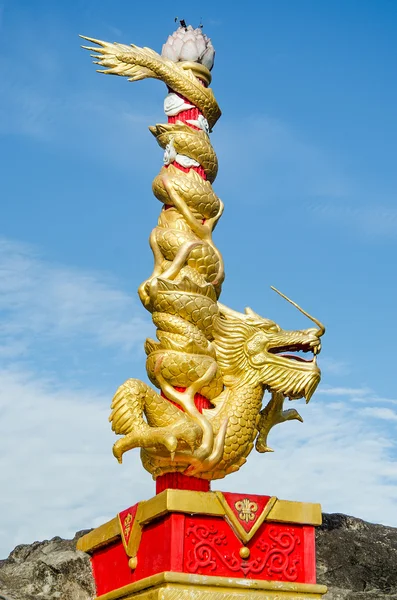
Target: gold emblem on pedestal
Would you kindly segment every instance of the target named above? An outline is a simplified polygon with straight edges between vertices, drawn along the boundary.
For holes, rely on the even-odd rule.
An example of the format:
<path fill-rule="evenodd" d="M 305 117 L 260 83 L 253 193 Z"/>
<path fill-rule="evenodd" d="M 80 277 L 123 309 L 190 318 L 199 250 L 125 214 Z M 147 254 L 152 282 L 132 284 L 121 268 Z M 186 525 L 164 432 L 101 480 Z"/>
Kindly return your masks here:
<path fill-rule="evenodd" d="M 123 530 L 125 538 L 128 538 L 131 528 L 133 520 L 133 518 L 131 514 L 129 512 L 128 514 L 125 518 L 123 524 Z"/>
<path fill-rule="evenodd" d="M 259 452 L 271 451 L 267 444 L 268 433 L 274 425 L 292 419 L 303 420 L 295 409 L 283 410 L 284 400 L 310 399 L 321 378 L 316 358 L 321 348 L 320 338 L 326 330 L 320 322 L 298 307 L 317 326 L 302 330 L 285 330 L 273 321 L 262 317 L 248 308 L 242 313 L 229 309 L 218 301 L 224 276 L 223 259 L 213 240 L 213 231 L 223 211 L 223 204 L 212 189 L 217 170 L 217 157 L 207 134 L 221 114 L 212 91 L 201 82 L 210 82 L 210 73 L 204 65 L 172 61 L 149 49 L 85 38 L 98 46 L 87 49 L 95 51 L 96 62 L 104 68 L 103 73 L 125 76 L 131 81 L 147 78 L 157 78 L 203 113 L 194 128 L 181 121 L 150 127 L 151 131 L 165 152 L 165 165 L 153 181 L 153 193 L 163 205 L 157 225 L 151 233 L 150 242 L 154 257 L 153 274 L 139 286 L 139 296 L 146 309 L 151 312 L 158 340 L 148 339 L 145 344 L 147 373 L 152 383 L 163 395 L 139 379 L 128 379 L 117 391 L 113 399 L 110 420 L 115 433 L 122 436 L 114 445 L 114 454 L 121 463 L 123 453 L 140 446 L 143 465 L 155 478 L 166 472 L 179 472 L 210 480 L 220 478 L 239 469 L 245 462 L 255 443 Z M 208 398 L 212 407 L 199 412 L 194 400 L 197 393 Z M 192 169 L 187 173 L 177 167 L 178 163 L 184 165 L 200 165 L 206 179 Z M 311 361 L 290 355 L 295 351 L 312 352 Z M 265 390 L 272 395 L 265 408 L 261 411 Z M 249 520 L 254 511 L 241 508 L 244 518 Z"/>
<path fill-rule="evenodd" d="M 235 503 L 235 507 L 238 512 L 238 516 L 241 521 L 248 523 L 255 520 L 256 514 L 255 514 L 258 510 L 258 504 L 246 498 L 242 500 Z"/>

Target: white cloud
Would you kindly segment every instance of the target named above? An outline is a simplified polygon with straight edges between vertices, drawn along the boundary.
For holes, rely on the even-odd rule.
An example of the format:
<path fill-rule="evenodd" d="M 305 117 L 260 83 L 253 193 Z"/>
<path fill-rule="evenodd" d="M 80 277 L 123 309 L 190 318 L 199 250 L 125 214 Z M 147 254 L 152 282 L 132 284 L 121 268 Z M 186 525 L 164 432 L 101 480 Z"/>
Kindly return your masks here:
<path fill-rule="evenodd" d="M 321 362 L 321 369 L 323 374 L 338 375 L 345 375 L 349 374 L 350 370 L 350 365 L 346 362 L 339 360 L 327 356 L 323 357 L 322 355 Z"/>
<path fill-rule="evenodd" d="M 36 347 L 47 348 L 48 352 L 58 355 L 67 340 L 71 351 L 65 359 L 73 373 L 79 372 L 80 364 L 74 365 L 83 344 L 94 347 L 98 360 L 98 377 L 107 366 L 98 351 L 102 346 L 124 356 L 142 345 L 144 338 L 153 331 L 150 319 L 131 297 L 116 286 L 115 282 L 102 273 L 91 273 L 48 263 L 41 259 L 31 247 L 3 239 L 0 243 L 0 352 L 2 367 L 0 374 L 0 490 L 0 513 L 7 516 L 0 524 L 0 557 L 17 544 L 55 535 L 72 535 L 75 530 L 91 526 L 95 520 L 105 519 L 153 490 L 149 476 L 137 487 L 143 472 L 136 452 L 121 469 L 111 454 L 111 447 L 115 440 L 107 420 L 111 396 L 94 388 L 82 388 L 78 376 L 73 377 L 71 383 L 62 383 L 62 377 L 44 375 L 49 369 L 46 361 L 36 355 Z"/>
<path fill-rule="evenodd" d="M 37 256 L 32 249 L 24 245 L 0 239 L 0 311 L 3 311 L 3 318 L 0 324 L 0 334 L 2 338 L 2 353 L 12 356 L 19 352 L 25 353 L 30 343 L 36 343 L 39 335 L 45 338 L 61 337 L 65 339 L 78 336 L 80 341 L 87 337 L 102 346 L 110 346 L 129 351 L 141 343 L 151 331 L 150 320 L 143 309 L 139 309 L 134 299 L 116 287 L 115 283 L 103 274 L 94 274 L 46 263 Z"/>
<path fill-rule="evenodd" d="M 224 482 L 217 482 L 216 488 L 232 491 L 243 490 L 248 493 L 260 493 L 274 495 L 282 498 L 312 502 L 321 502 L 324 511 L 346 513 L 372 521 L 397 526 L 397 478 L 395 434 L 386 427 L 381 427 L 364 411 L 357 411 L 347 402 L 331 403 L 323 402 L 316 393 L 308 406 L 297 407 L 304 419 L 304 423 L 289 422 L 276 427 L 269 436 L 269 444 L 276 452 L 261 456 L 255 452 L 249 457 L 247 466 Z"/>
<path fill-rule="evenodd" d="M 393 422 L 393 421 L 397 421 L 397 412 L 389 408 L 385 407 L 367 407 L 363 409 L 363 413 L 369 416 L 375 417 L 375 418 Z"/>
<path fill-rule="evenodd" d="M 139 460 L 138 452 L 130 453 L 121 467 L 111 454 L 111 447 L 115 440 L 108 423 L 109 405 L 110 399 L 93 390 L 63 390 L 56 381 L 38 379 L 34 373 L 21 372 L 15 369 L 0 371 L 0 404 L 2 416 L 0 423 L 0 510 L 2 516 L 0 527 L 0 557 L 5 556 L 17 543 L 27 543 L 57 535 L 72 536 L 76 530 L 87 528 L 113 517 L 120 510 L 154 493 L 154 486 L 149 475 L 145 476 Z"/>
<path fill-rule="evenodd" d="M 352 396 L 365 395 L 370 392 L 369 388 L 361 388 L 339 387 L 330 387 L 322 386 L 317 392 L 317 394 L 336 396 Z"/>
<path fill-rule="evenodd" d="M 317 390 L 316 394 L 331 396 L 343 396 L 348 397 L 349 402 L 352 402 L 371 405 L 374 404 L 397 404 L 397 399 L 388 397 L 380 396 L 371 389 L 367 387 L 358 388 L 342 387 L 336 387 L 323 385 Z"/>

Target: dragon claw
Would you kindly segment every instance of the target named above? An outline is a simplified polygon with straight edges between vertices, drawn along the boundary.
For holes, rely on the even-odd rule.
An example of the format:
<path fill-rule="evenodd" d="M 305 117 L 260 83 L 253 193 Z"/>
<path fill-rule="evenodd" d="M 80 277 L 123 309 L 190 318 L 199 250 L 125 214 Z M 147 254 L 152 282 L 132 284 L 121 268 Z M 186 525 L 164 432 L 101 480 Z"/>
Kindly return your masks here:
<path fill-rule="evenodd" d="M 255 447 L 256 449 L 259 453 L 274 452 L 274 450 L 266 445 L 262 443 L 258 440 Z"/>
<path fill-rule="evenodd" d="M 228 417 L 222 423 L 218 433 L 215 439 L 213 450 L 210 455 L 199 459 L 196 452 L 195 460 L 184 472 L 186 475 L 193 476 L 203 472 L 208 472 L 216 466 L 222 458 L 224 449 L 225 440 L 228 422 Z"/>
<path fill-rule="evenodd" d="M 303 423 L 303 419 L 299 413 L 296 409 L 289 409 L 282 411 L 281 419 L 282 421 L 293 420 L 297 420 Z"/>
<path fill-rule="evenodd" d="M 116 442 L 113 446 L 113 454 L 117 460 L 119 464 L 122 464 L 122 458 L 124 451 L 122 447 L 124 445 L 122 444 L 123 440 L 121 439 L 116 441 Z"/>
<path fill-rule="evenodd" d="M 171 455 L 174 454 L 178 443 L 178 441 L 174 434 L 168 434 L 164 439 L 163 443 L 164 445 L 171 454 Z"/>

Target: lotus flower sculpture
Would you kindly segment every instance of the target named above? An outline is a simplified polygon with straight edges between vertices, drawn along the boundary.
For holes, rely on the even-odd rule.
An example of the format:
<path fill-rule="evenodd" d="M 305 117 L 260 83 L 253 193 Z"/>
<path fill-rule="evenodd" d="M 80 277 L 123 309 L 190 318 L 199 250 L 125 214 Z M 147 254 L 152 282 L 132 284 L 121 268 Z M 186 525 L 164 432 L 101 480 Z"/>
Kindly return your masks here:
<path fill-rule="evenodd" d="M 190 25 L 185 27 L 181 26 L 171 35 L 168 38 L 162 49 L 162 56 L 175 62 L 184 61 L 196 62 L 202 64 L 210 70 L 213 68 L 215 52 L 211 41 L 202 31 L 200 27 L 195 29 Z"/>

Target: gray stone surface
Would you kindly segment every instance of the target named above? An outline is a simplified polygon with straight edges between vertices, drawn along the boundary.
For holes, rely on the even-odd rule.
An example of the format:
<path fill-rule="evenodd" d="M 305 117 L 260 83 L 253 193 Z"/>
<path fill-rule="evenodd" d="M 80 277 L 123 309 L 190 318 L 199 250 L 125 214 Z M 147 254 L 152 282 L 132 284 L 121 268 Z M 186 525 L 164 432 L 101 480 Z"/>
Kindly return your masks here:
<path fill-rule="evenodd" d="M 356 518 L 340 514 L 324 514 L 322 527 L 318 528 L 316 537 L 317 545 L 317 574 L 318 582 L 328 586 L 330 592 L 325 596 L 326 600 L 397 600 L 397 529 L 380 525 L 372 524 Z"/>
<path fill-rule="evenodd" d="M 329 590 L 325 600 L 397 600 L 397 529 L 368 523 L 359 519 L 339 514 L 323 514 L 323 527 L 317 529 L 317 548 L 318 582 L 327 585 Z M 0 600 L 4 597 L 8 600 L 93 600 L 95 593 L 89 559 L 84 553 L 75 550 L 76 541 L 85 532 L 79 532 L 73 540 L 63 540 L 57 537 L 47 541 L 18 546 L 5 561 L 0 561 Z"/>
<path fill-rule="evenodd" d="M 17 546 L 6 560 L 0 561 L 0 600 L 4 597 L 8 600 L 92 600 L 95 596 L 95 587 L 91 572 L 91 567 L 88 555 L 76 550 L 77 539 L 86 532 L 78 532 L 73 540 L 66 540 L 56 537 L 49 541 L 35 542 L 30 545 L 23 545 Z"/>

